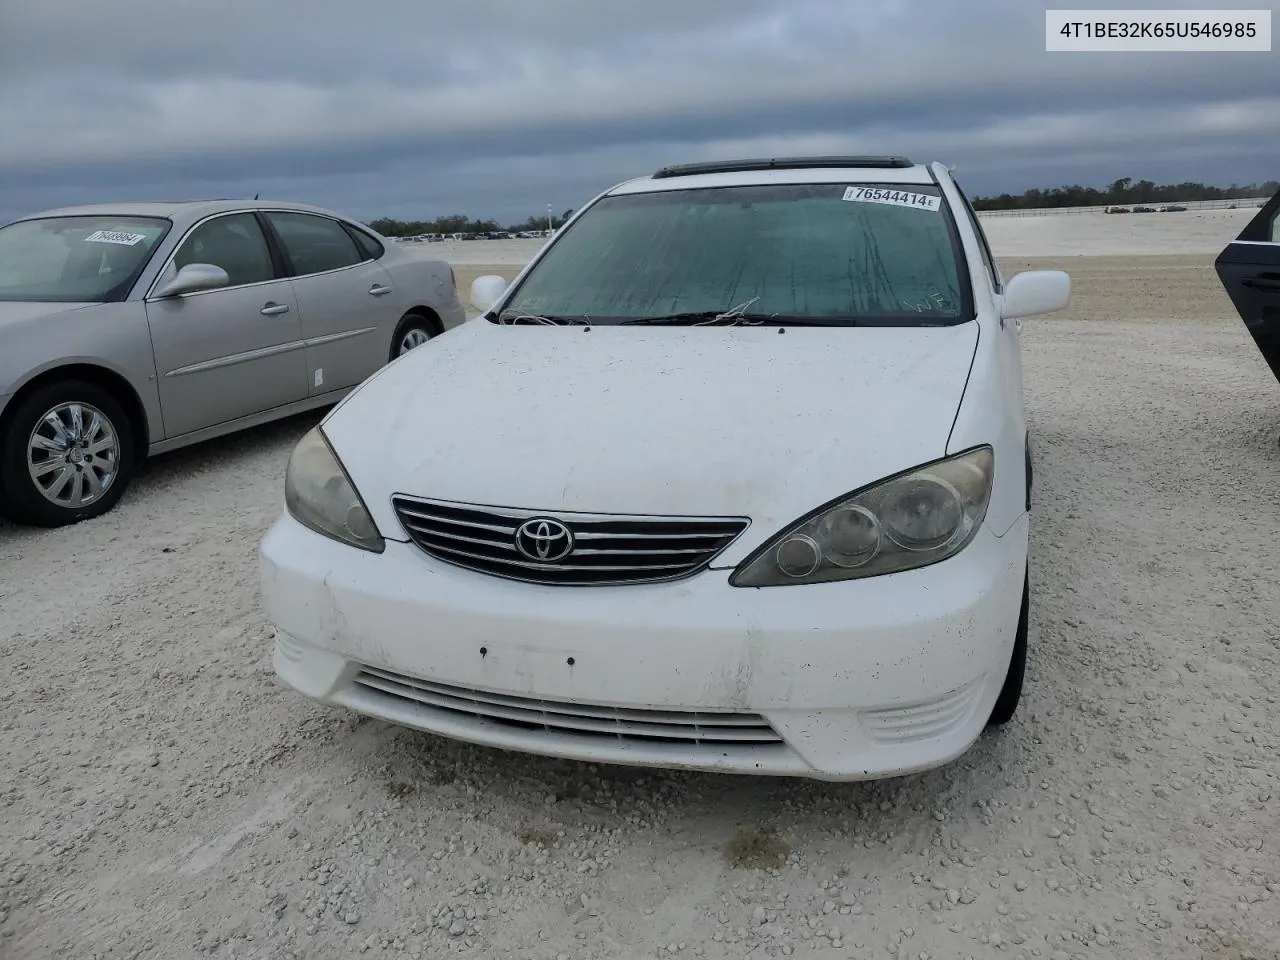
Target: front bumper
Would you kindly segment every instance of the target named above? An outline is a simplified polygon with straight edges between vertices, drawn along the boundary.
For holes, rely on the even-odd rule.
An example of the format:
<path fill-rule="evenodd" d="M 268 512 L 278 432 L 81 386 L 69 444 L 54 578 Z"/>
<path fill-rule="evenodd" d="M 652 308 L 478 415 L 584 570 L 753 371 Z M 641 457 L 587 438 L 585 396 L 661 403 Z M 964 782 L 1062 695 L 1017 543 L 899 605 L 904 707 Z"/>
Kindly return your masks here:
<path fill-rule="evenodd" d="M 982 732 L 1007 672 L 1015 636 L 1027 556 L 1028 518 L 1024 516 L 1001 538 L 984 529 L 962 553 L 933 567 L 861 581 L 755 589 L 730 588 L 727 570 L 713 570 L 673 583 L 618 587 L 546 587 L 498 579 L 443 564 L 409 544 L 390 540 L 378 556 L 330 541 L 282 515 L 261 544 L 261 580 L 266 611 L 278 630 L 273 664 L 281 680 L 310 697 L 393 722 L 480 744 L 586 761 L 844 780 L 894 776 L 945 764 L 966 751 Z"/>

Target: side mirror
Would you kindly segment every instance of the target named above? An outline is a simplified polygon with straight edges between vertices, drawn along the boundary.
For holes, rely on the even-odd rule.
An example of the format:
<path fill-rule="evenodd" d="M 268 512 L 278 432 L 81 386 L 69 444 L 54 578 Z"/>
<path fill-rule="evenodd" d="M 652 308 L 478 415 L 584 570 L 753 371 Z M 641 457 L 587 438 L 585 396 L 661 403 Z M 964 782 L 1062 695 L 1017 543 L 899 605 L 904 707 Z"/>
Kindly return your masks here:
<path fill-rule="evenodd" d="M 471 285 L 470 298 L 474 307 L 483 312 L 493 306 L 507 289 L 508 283 L 503 277 L 495 275 L 484 275 L 475 279 Z"/>
<path fill-rule="evenodd" d="M 208 263 L 191 263 L 181 268 L 174 278 L 157 291 L 153 296 L 160 298 L 180 296 L 185 294 L 228 286 L 230 282 L 229 274 L 222 268 Z"/>
<path fill-rule="evenodd" d="M 1018 319 L 1055 312 L 1066 308 L 1070 302 L 1071 280 L 1066 272 L 1054 270 L 1034 270 L 1016 274 L 1007 284 L 1001 297 L 1000 310 L 1001 319 Z"/>

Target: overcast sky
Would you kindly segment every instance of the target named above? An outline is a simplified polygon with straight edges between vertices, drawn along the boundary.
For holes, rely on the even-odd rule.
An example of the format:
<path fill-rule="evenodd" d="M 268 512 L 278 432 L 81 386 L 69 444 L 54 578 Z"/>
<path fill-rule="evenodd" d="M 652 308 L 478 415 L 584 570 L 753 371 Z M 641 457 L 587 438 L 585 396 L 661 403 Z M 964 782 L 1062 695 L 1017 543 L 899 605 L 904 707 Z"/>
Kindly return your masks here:
<path fill-rule="evenodd" d="M 410 219 L 462 213 L 508 221 L 578 206 L 613 183 L 668 163 L 722 157 L 828 152 L 896 153 L 953 163 L 966 190 L 984 194 L 1077 182 L 1099 186 L 1119 177 L 1247 183 L 1280 177 L 1280 54 L 1046 54 L 1043 4 L 1028 0 L 386 0 L 0 0 L 0 220 L 57 205 L 105 200 L 261 195 L 317 203 L 365 220 L 384 215 Z M 1165 8 L 1249 8 L 1250 3 L 1164 2 Z"/>

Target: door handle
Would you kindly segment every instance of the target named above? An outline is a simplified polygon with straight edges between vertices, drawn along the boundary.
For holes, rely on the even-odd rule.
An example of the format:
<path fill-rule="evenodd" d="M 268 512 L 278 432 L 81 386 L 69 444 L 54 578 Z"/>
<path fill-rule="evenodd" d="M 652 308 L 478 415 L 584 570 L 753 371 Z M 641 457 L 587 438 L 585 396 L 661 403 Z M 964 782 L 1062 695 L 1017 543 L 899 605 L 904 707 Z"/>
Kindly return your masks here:
<path fill-rule="evenodd" d="M 1242 286 L 1264 291 L 1280 291 L 1280 278 L 1269 274 L 1264 276 L 1246 278 L 1240 281 Z"/>
<path fill-rule="evenodd" d="M 289 305 L 285 304 L 278 304 L 273 302 L 269 302 L 261 308 L 260 313 L 265 316 L 274 316 L 287 313 L 290 309 Z"/>
<path fill-rule="evenodd" d="M 369 294 L 376 297 L 385 295 L 393 292 L 391 287 L 375 283 L 370 288 L 368 291 Z"/>

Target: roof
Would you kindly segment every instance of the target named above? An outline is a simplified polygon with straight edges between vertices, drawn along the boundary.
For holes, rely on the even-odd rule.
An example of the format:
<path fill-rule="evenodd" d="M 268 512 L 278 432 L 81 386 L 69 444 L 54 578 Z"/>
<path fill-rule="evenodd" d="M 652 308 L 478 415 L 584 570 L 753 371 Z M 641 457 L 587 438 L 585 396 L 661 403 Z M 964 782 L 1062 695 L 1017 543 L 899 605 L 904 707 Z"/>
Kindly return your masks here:
<path fill-rule="evenodd" d="M 55 216 L 127 216 L 158 217 L 191 222 L 216 213 L 245 209 L 278 209 L 317 213 L 336 216 L 332 211 L 310 205 L 285 201 L 242 199 L 216 199 L 164 202 L 151 201 L 98 203 L 53 209 L 27 215 L 18 219 L 37 219 Z"/>
<path fill-rule="evenodd" d="M 929 164 L 913 163 L 905 157 L 880 156 L 872 157 L 798 157 L 720 161 L 664 167 L 652 175 L 629 180 L 614 187 L 607 193 L 614 195 L 733 186 L 814 183 L 878 183 L 928 185 L 936 183 Z"/>

